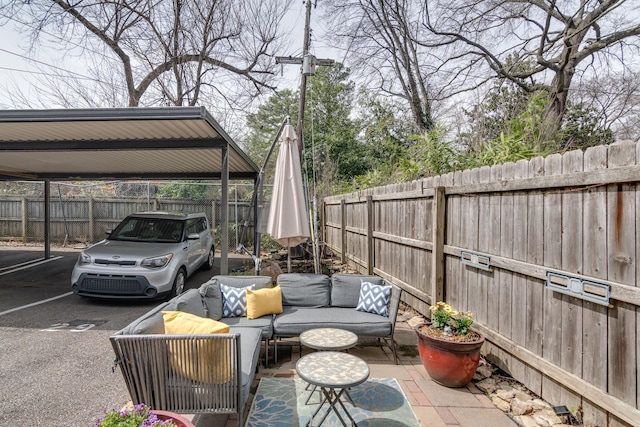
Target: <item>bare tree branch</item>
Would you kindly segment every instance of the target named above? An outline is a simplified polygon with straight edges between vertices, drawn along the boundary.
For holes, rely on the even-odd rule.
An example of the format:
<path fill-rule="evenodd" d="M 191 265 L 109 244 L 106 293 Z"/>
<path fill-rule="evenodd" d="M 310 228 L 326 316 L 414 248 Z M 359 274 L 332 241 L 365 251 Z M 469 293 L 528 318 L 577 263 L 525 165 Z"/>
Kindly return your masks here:
<path fill-rule="evenodd" d="M 245 0 L 240 2 L 232 0 L 202 0 L 196 1 L 174 0 L 115 0 L 70 2 L 66 0 L 0 0 L 0 8 L 9 19 L 27 17 L 33 22 L 25 30 L 31 32 L 32 40 L 37 44 L 42 34 L 64 34 L 65 38 L 59 41 L 59 46 L 77 50 L 77 45 L 93 46 L 84 53 L 101 50 L 112 60 L 110 73 L 119 75 L 126 84 L 129 106 L 169 102 L 175 105 L 196 104 L 204 95 L 214 106 L 222 93 L 228 97 L 252 99 L 259 93 L 275 89 L 272 83 L 275 69 L 272 52 L 278 49 L 283 35 L 279 31 L 279 25 L 292 0 Z M 76 90 L 79 100 L 84 99 L 81 90 Z M 114 59 L 119 64 L 115 70 Z M 220 90 L 210 90 L 218 85 Z M 71 99 L 71 93 L 64 98 Z M 73 92 L 73 88 L 64 87 Z"/>

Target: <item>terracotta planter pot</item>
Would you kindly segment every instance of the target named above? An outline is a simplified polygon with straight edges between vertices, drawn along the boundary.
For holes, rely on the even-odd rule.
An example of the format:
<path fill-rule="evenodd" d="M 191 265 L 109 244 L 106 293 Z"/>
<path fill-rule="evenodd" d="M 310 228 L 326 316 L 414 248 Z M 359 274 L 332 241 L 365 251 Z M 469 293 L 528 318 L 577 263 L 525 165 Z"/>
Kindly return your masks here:
<path fill-rule="evenodd" d="M 179 414 L 173 412 L 158 410 L 152 410 L 151 412 L 157 416 L 161 421 L 171 421 L 179 427 L 195 427 L 194 424 L 185 417 Z"/>
<path fill-rule="evenodd" d="M 470 382 L 478 366 L 480 358 L 480 350 L 486 338 L 479 333 L 481 340 L 470 342 L 455 342 L 432 337 L 420 331 L 418 326 L 415 330 L 418 337 L 418 346 L 421 359 L 424 366 L 430 376 L 435 382 L 448 387 L 462 387 Z"/>

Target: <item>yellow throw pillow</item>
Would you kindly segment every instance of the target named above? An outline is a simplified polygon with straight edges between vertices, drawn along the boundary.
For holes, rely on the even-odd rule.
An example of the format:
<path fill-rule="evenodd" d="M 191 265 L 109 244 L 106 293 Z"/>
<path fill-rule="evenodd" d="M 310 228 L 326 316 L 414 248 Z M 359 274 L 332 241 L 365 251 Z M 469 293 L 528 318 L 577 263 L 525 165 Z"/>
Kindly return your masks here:
<path fill-rule="evenodd" d="M 181 375 L 194 381 L 218 384 L 228 382 L 232 377 L 232 373 L 230 359 L 231 355 L 230 342 L 226 340 L 186 340 L 186 342 L 171 341 L 169 345 L 170 357 L 172 368 Z M 162 311 L 166 334 L 220 334 L 229 332 L 229 326 L 219 321 L 194 315 L 189 313 L 177 311 Z"/>
<path fill-rule="evenodd" d="M 270 314 L 279 314 L 283 312 L 282 303 L 282 294 L 280 286 L 276 286 L 272 288 L 265 288 L 257 290 L 251 290 L 247 289 L 246 293 L 247 303 L 247 319 L 253 319 Z"/>

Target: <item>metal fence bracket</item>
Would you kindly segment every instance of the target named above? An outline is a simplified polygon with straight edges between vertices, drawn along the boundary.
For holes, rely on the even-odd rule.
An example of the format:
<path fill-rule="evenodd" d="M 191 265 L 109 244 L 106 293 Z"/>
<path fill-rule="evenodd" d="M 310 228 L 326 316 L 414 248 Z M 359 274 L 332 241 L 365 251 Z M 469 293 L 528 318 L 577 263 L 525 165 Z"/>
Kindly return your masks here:
<path fill-rule="evenodd" d="M 547 279 L 545 287 L 555 291 L 598 304 L 610 307 L 610 285 L 590 281 L 575 277 L 548 271 L 547 272 Z"/>
<path fill-rule="evenodd" d="M 467 251 L 461 251 L 461 261 L 463 264 L 487 271 L 490 271 L 490 257 L 476 253 L 471 252 Z"/>

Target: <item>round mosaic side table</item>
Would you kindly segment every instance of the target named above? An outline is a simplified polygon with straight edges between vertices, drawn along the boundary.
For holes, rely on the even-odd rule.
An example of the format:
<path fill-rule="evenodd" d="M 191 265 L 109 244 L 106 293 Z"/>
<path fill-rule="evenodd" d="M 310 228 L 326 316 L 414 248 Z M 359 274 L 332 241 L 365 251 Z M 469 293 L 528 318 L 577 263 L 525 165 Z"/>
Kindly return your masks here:
<path fill-rule="evenodd" d="M 334 351 L 320 351 L 303 356 L 296 364 L 296 372 L 299 377 L 310 384 L 319 387 L 324 397 L 306 425 L 309 426 L 327 401 L 330 405 L 323 414 L 318 426 L 322 425 L 331 411 L 335 413 L 342 424 L 346 427 L 347 425 L 338 408 L 339 405 L 353 425 L 357 425 L 347 409 L 341 398 L 347 389 L 363 383 L 369 378 L 370 371 L 367 363 L 359 357 L 346 353 Z"/>
<path fill-rule="evenodd" d="M 354 347 L 358 341 L 358 337 L 355 333 L 341 329 L 333 328 L 317 328 L 302 332 L 299 337 L 301 344 L 312 349 L 324 351 L 334 351 L 345 350 Z"/>

